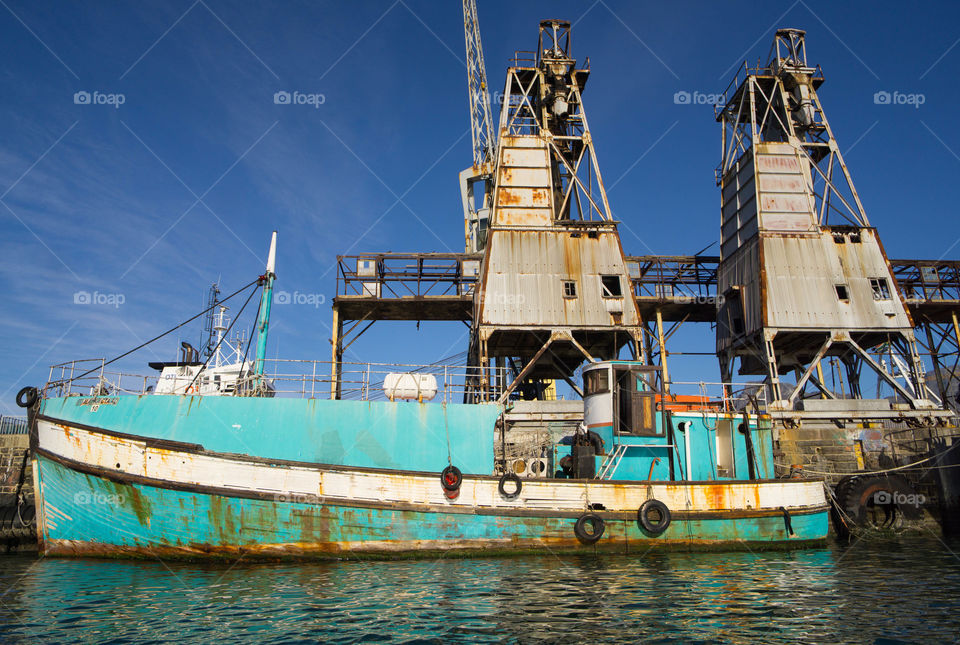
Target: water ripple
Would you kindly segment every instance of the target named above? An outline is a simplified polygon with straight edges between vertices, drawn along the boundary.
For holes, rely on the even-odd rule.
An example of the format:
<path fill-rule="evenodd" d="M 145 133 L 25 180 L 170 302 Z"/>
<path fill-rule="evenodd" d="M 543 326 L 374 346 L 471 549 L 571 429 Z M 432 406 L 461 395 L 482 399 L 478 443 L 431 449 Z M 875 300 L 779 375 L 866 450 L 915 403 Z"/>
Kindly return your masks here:
<path fill-rule="evenodd" d="M 223 640 L 344 643 L 553 642 L 751 643 L 762 642 L 955 642 L 960 629 L 960 561 L 952 554 L 960 549 L 932 538 L 836 545 L 826 549 L 786 553 L 652 554 L 645 556 L 547 556 L 488 559 L 280 564 L 237 563 L 233 565 L 49 559 L 10 557 L 0 558 L 0 638 L 4 642 L 31 642 L 176 643 Z"/>

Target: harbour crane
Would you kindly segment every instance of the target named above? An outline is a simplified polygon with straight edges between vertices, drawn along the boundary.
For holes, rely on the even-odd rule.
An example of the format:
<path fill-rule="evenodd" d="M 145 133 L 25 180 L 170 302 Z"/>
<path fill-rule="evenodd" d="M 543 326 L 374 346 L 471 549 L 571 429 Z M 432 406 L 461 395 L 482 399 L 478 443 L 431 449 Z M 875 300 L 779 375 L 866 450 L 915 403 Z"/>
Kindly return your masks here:
<path fill-rule="evenodd" d="M 495 156 L 496 138 L 493 131 L 487 80 L 475 0 L 463 0 L 464 33 L 465 37 L 467 78 L 472 140 L 473 160 L 472 166 L 460 173 L 461 191 L 464 211 L 466 252 L 473 253 L 481 251 L 485 244 L 492 184 L 492 173 Z"/>

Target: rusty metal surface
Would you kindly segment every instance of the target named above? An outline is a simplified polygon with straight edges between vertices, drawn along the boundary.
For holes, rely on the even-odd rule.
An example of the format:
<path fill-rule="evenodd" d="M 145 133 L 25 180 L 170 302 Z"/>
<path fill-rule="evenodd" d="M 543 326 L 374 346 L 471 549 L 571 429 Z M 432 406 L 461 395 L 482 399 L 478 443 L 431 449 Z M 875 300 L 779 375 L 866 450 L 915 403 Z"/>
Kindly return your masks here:
<path fill-rule="evenodd" d="M 335 303 L 347 319 L 388 320 L 471 320 L 472 295 L 481 256 L 469 254 L 425 253 L 369 253 L 371 254 L 338 256 L 338 279 Z M 635 299 L 646 317 L 660 307 L 666 321 L 715 322 L 719 257 L 707 255 L 643 255 L 626 257 L 626 265 Z M 897 288 L 914 320 L 951 323 L 951 312 L 960 311 L 960 260 L 941 260 L 894 259 L 890 262 Z M 374 277 L 357 275 L 356 262 L 362 259 L 374 259 L 378 268 Z M 364 289 L 364 283 L 379 283 L 379 289 Z M 430 265 L 431 260 L 450 264 L 442 268 Z"/>

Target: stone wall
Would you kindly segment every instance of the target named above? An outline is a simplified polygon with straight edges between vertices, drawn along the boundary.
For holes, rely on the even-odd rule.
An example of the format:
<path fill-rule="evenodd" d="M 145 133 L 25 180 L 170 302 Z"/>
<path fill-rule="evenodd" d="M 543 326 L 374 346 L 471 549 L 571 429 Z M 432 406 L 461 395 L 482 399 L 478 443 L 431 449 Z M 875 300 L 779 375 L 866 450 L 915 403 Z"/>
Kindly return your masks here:
<path fill-rule="evenodd" d="M 0 505 L 5 505 L 12 495 L 16 493 L 21 474 L 21 469 L 24 464 L 24 456 L 29 446 L 29 437 L 25 434 L 16 434 L 14 435 L 0 435 Z M 33 480 L 31 463 L 27 460 L 25 478 L 21 493 L 25 495 L 28 502 L 33 504 Z"/>
<path fill-rule="evenodd" d="M 25 553 L 36 552 L 38 545 L 33 525 L 35 515 L 32 465 L 29 459 L 24 464 L 24 459 L 29 447 L 29 436 L 25 434 L 0 434 L 0 553 Z M 14 525 L 14 514 L 19 511 L 28 525 L 25 529 L 18 521 Z M 24 498 L 23 504 L 18 507 L 17 498 L 18 487 Z M 20 486 L 22 472 L 24 477 L 22 486 Z"/>
<path fill-rule="evenodd" d="M 792 465 L 803 465 L 805 471 L 818 471 L 810 475 L 821 476 L 824 472 L 828 481 L 834 484 L 842 475 L 861 471 L 876 471 L 910 463 L 927 456 L 929 447 L 926 438 L 937 435 L 940 429 L 934 428 L 909 429 L 905 424 L 895 422 L 879 423 L 845 423 L 840 428 L 836 423 L 804 421 L 798 428 L 785 428 L 781 425 L 775 430 L 774 459 L 778 465 L 777 474 L 786 474 Z"/>

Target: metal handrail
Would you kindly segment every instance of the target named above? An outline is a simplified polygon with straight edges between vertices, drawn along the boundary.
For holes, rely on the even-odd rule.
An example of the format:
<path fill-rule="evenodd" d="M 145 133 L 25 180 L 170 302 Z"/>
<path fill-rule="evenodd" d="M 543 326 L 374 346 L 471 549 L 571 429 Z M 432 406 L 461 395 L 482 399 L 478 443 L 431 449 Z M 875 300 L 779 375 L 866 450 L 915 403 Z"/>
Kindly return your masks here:
<path fill-rule="evenodd" d="M 479 368 L 463 365 L 427 365 L 388 363 L 343 363 L 337 365 L 340 398 L 355 400 L 386 400 L 388 396 L 383 387 L 388 373 L 431 375 L 437 379 L 435 402 L 455 402 L 464 399 L 468 393 L 483 389 L 486 399 L 496 398 L 507 381 L 507 369 Z M 139 395 L 154 394 L 161 375 L 148 375 L 103 370 L 105 361 L 101 359 L 86 359 L 51 366 L 49 379 L 43 389 L 44 396 L 72 396 Z M 328 396 L 333 382 L 333 362 L 302 359 L 264 359 L 264 376 L 252 374 L 238 379 L 232 394 L 237 396 L 260 395 L 299 397 Z M 100 369 L 82 378 L 76 377 L 99 365 Z"/>
<path fill-rule="evenodd" d="M 28 434 L 28 425 L 25 417 L 15 417 L 3 415 L 0 415 L 0 435 L 13 435 Z"/>

